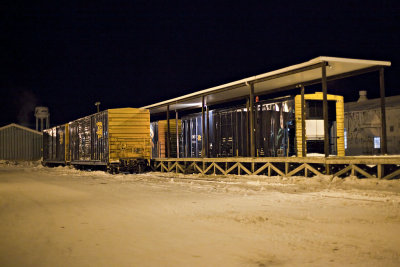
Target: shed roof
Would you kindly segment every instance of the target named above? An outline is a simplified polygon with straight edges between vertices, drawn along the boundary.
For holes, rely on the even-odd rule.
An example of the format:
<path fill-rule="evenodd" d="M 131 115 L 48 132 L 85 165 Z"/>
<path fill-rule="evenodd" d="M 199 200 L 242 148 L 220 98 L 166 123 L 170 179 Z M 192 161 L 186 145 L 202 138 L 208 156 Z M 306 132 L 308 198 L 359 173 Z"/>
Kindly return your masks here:
<path fill-rule="evenodd" d="M 42 135 L 42 132 L 37 131 L 24 126 L 18 125 L 20 124 L 12 123 L 7 125 L 6 125 L 2 127 L 0 127 L 0 131 L 3 130 L 4 130 L 11 127 L 15 127 L 19 128 L 23 130 L 29 131 L 39 135 Z"/>
<path fill-rule="evenodd" d="M 201 107 L 202 96 L 207 96 L 207 103 L 210 105 L 242 98 L 250 94 L 248 84 L 254 84 L 254 94 L 257 95 L 272 93 L 292 89 L 300 86 L 301 84 L 306 85 L 316 84 L 321 82 L 322 76 L 321 68 L 323 64 L 327 64 L 326 72 L 328 81 L 357 75 L 376 70 L 380 67 L 386 67 L 391 65 L 391 62 L 387 61 L 366 60 L 320 56 L 309 61 L 251 77 L 196 92 L 153 104 L 142 107 L 150 110 L 151 114 L 166 112 L 168 105 L 171 110 L 193 109 Z"/>

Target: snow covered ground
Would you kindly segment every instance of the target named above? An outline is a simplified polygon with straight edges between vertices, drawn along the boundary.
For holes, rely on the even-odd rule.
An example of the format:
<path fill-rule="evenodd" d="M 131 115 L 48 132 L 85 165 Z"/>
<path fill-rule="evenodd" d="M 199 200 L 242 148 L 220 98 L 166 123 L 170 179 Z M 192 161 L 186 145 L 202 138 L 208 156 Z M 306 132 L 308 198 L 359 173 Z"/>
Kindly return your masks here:
<path fill-rule="evenodd" d="M 9 266 L 268 266 L 272 265 L 295 266 L 341 266 L 345 265 L 364 266 L 400 266 L 400 180 L 386 181 L 374 179 L 358 179 L 351 177 L 340 179 L 327 176 L 310 178 L 298 177 L 286 178 L 259 176 L 212 176 L 186 175 L 166 173 L 151 173 L 140 175 L 112 175 L 102 172 L 83 172 L 66 167 L 46 168 L 36 163 L 20 163 L 16 165 L 2 161 L 0 165 L 0 266 Z"/>

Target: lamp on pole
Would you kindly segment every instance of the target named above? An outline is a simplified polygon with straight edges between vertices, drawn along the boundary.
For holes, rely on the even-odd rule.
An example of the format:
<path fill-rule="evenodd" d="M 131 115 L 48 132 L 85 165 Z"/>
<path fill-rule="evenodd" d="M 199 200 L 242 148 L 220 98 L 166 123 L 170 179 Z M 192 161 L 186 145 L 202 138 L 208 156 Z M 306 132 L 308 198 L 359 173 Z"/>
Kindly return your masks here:
<path fill-rule="evenodd" d="M 97 101 L 99 102 L 95 102 L 95 106 L 97 107 L 97 114 L 99 111 L 99 107 L 101 103 L 102 102 Z"/>

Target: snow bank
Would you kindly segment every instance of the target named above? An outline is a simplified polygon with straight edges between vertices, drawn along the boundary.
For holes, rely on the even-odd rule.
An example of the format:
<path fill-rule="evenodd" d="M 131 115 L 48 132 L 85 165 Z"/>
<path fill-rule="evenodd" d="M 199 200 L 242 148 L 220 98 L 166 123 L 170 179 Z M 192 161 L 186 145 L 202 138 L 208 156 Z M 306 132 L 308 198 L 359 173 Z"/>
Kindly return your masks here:
<path fill-rule="evenodd" d="M 17 162 L 1 160 L 0 163 L 0 169 L 7 170 L 21 170 L 25 172 L 34 172 L 45 175 L 68 176 L 74 179 L 90 178 L 91 179 L 102 179 L 111 182 L 135 182 L 140 181 L 154 183 L 172 183 L 178 186 L 185 186 L 189 184 L 191 187 L 200 186 L 202 189 L 225 192 L 239 192 L 245 194 L 253 194 L 257 192 L 272 190 L 281 192 L 294 193 L 324 192 L 325 196 L 334 197 L 326 190 L 357 191 L 366 191 L 369 193 L 363 194 L 362 198 L 373 200 L 377 197 L 381 200 L 387 195 L 390 197 L 400 195 L 400 180 L 383 180 L 375 178 L 363 179 L 359 179 L 355 176 L 351 176 L 344 178 L 333 177 L 332 175 L 320 175 L 309 178 L 301 176 L 286 177 L 258 175 L 210 175 L 157 172 L 150 172 L 142 174 L 122 174 L 114 175 L 101 171 L 84 171 L 78 170 L 70 166 L 62 166 L 51 168 L 42 166 L 40 161 L 36 161 L 32 162 L 28 161 Z"/>

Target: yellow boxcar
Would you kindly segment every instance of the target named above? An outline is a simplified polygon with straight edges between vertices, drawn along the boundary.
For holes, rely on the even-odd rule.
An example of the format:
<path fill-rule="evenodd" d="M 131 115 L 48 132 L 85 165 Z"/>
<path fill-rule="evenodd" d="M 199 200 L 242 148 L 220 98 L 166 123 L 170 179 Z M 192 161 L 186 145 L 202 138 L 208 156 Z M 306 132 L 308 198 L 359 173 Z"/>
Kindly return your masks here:
<path fill-rule="evenodd" d="M 151 155 L 150 134 L 150 115 L 149 110 L 133 108 L 119 108 L 102 111 L 69 123 L 69 137 L 70 159 L 72 165 L 92 165 L 107 166 L 108 170 L 112 172 L 126 171 L 133 172 L 142 172 L 147 165 Z"/>

